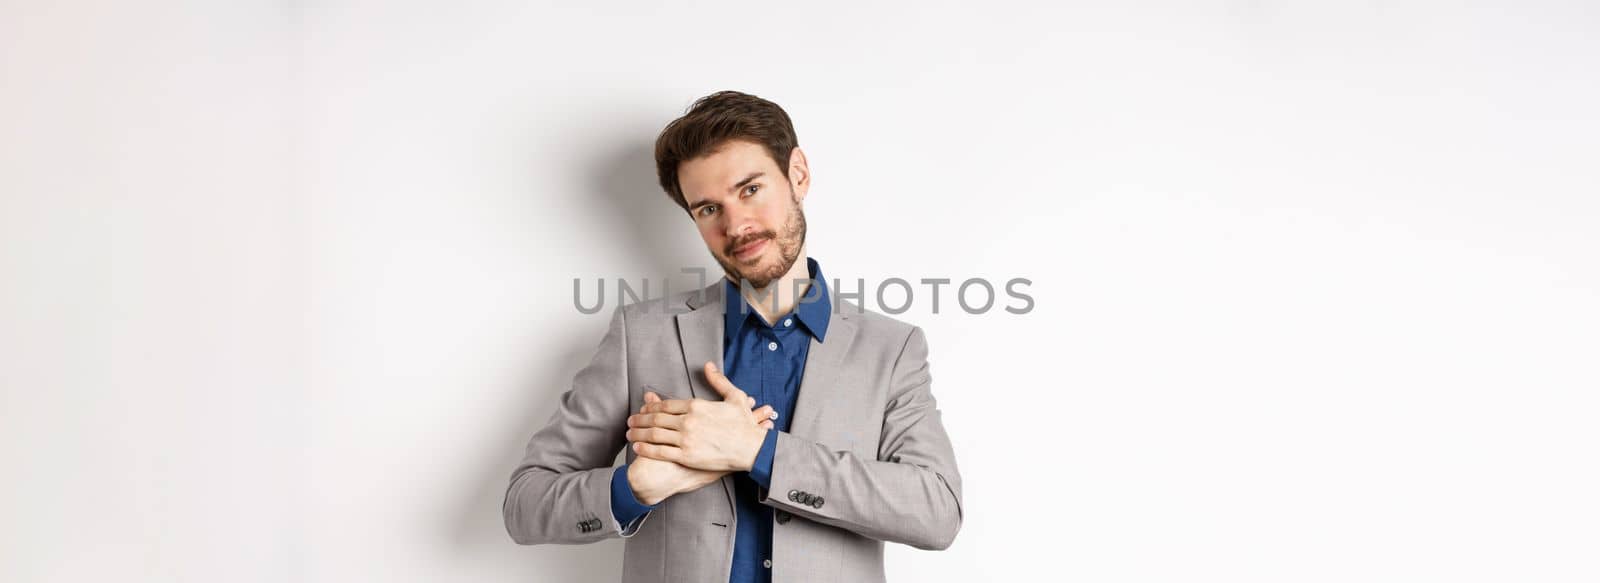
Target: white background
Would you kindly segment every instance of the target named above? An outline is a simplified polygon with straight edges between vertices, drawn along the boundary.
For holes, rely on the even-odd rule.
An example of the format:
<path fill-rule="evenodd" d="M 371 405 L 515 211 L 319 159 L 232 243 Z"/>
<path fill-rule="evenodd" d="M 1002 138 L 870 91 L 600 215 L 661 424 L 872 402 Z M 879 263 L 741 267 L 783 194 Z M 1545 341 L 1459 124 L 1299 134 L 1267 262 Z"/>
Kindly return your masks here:
<path fill-rule="evenodd" d="M 1600 13 L 1589 3 L 1492 2 L 912 3 L 717 3 L 201 2 L 0 2 L 0 579 L 8 581 L 617 581 L 622 545 L 519 547 L 505 534 L 499 505 L 521 449 L 598 343 L 607 318 L 573 309 L 572 278 L 640 279 L 713 263 L 687 220 L 656 187 L 650 147 L 658 130 L 698 96 L 729 87 L 768 97 L 789 110 L 811 163 L 810 251 L 831 278 L 1032 278 L 1033 313 L 970 315 L 920 296 L 903 318 L 927 329 L 937 395 L 965 477 L 965 525 L 951 550 L 929 553 L 891 544 L 887 569 L 895 581 L 1596 581 L 1600 543 L 1600 169 Z"/>

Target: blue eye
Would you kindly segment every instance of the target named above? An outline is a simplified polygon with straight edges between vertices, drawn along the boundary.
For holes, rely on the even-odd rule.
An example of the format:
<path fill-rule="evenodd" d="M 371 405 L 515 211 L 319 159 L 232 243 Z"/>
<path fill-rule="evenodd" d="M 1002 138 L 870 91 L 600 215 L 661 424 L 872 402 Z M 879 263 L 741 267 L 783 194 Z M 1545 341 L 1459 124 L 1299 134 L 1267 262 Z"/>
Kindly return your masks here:
<path fill-rule="evenodd" d="M 746 188 L 746 194 L 752 196 L 756 193 L 754 191 L 759 189 L 760 185 L 752 184 Z"/>

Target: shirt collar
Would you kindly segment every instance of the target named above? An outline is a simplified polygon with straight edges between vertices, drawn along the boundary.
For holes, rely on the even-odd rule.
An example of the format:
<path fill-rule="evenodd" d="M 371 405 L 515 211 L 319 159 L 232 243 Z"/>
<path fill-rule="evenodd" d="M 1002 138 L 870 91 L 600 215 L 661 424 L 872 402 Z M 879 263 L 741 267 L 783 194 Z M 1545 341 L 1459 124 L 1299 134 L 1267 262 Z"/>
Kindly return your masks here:
<path fill-rule="evenodd" d="M 807 256 L 808 275 L 813 282 L 791 314 L 798 318 L 802 326 L 820 342 L 824 340 L 832 311 L 830 293 L 817 261 Z M 725 339 L 735 338 L 749 319 L 760 317 L 744 298 L 733 281 L 724 277 Z"/>

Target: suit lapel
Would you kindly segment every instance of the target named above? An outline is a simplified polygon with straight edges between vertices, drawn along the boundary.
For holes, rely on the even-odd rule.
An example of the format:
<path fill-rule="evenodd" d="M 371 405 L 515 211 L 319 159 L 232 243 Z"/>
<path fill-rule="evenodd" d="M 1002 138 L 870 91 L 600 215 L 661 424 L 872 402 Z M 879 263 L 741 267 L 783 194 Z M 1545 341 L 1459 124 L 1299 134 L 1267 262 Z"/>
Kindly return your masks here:
<path fill-rule="evenodd" d="M 719 370 L 726 370 L 723 358 L 725 302 L 723 280 L 719 279 L 716 283 L 689 297 L 685 303 L 691 311 L 675 316 L 682 349 L 685 369 L 693 398 L 715 401 L 722 400 L 721 396 L 710 386 L 703 373 L 704 364 L 709 361 L 717 363 Z M 728 504 L 730 516 L 736 521 L 737 511 L 734 496 L 733 473 L 720 478 Z"/>
<path fill-rule="evenodd" d="M 856 337 L 856 326 L 849 316 L 836 307 L 830 317 L 825 341 L 819 341 L 812 337 L 803 372 L 793 419 L 789 429 L 793 435 L 818 440 L 823 438 L 827 419 L 838 417 L 826 415 L 827 408 L 842 402 L 837 396 L 835 378 Z"/>
<path fill-rule="evenodd" d="M 720 278 L 717 283 L 703 290 L 698 294 L 690 296 L 686 303 L 691 311 L 676 315 L 680 341 L 683 349 L 684 363 L 692 396 L 699 399 L 720 401 L 721 397 L 709 384 L 703 373 L 703 366 L 708 361 L 717 363 L 719 370 L 725 370 L 723 361 L 724 329 L 724 310 L 723 285 Z"/>

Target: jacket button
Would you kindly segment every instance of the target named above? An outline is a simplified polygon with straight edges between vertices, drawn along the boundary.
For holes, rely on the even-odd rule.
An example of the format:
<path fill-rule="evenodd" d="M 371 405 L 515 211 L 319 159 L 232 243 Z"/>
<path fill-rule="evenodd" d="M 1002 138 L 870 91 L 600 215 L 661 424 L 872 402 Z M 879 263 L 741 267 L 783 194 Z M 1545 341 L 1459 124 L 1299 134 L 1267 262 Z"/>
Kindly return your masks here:
<path fill-rule="evenodd" d="M 581 532 L 589 532 L 589 524 L 585 521 L 578 521 L 577 525 Z"/>
<path fill-rule="evenodd" d="M 811 505 L 815 508 L 820 508 L 824 503 L 824 499 L 820 496 L 816 496 L 813 500 Z"/>
<path fill-rule="evenodd" d="M 791 518 L 790 513 L 781 510 L 776 512 L 775 517 L 776 522 L 780 524 L 784 524 L 788 523 Z"/>
<path fill-rule="evenodd" d="M 788 498 L 790 501 L 797 502 L 800 500 L 800 492 L 797 490 L 791 490 L 788 494 Z"/>

